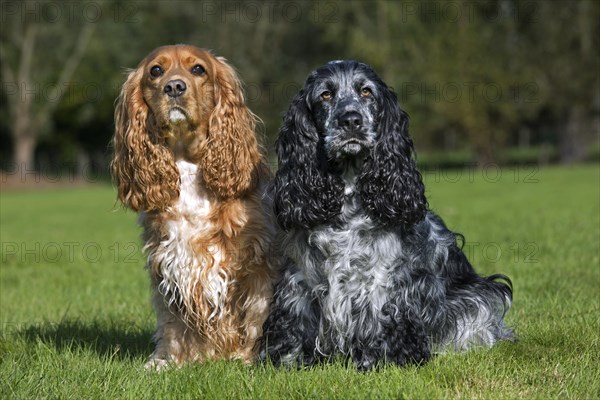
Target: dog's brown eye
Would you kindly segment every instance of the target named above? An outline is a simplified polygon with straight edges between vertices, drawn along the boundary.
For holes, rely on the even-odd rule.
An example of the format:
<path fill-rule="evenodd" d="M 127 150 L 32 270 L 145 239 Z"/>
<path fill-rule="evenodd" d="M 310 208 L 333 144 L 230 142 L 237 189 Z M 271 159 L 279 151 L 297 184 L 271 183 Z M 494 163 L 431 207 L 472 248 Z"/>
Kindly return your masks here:
<path fill-rule="evenodd" d="M 368 97 L 372 95 L 372 91 L 371 89 L 367 87 L 363 87 L 360 92 L 360 95 L 363 97 Z"/>
<path fill-rule="evenodd" d="M 200 76 L 205 74 L 206 72 L 204 68 L 200 65 L 194 65 L 196 66 L 192 67 L 191 72 L 193 75 Z"/>
<path fill-rule="evenodd" d="M 151 76 L 155 78 L 159 77 L 163 75 L 164 71 L 160 66 L 156 65 L 157 66 L 153 66 L 150 71 Z"/>
<path fill-rule="evenodd" d="M 328 101 L 326 100 L 331 100 L 333 96 L 332 92 L 328 91 L 325 91 L 320 95 L 322 99 Z"/>

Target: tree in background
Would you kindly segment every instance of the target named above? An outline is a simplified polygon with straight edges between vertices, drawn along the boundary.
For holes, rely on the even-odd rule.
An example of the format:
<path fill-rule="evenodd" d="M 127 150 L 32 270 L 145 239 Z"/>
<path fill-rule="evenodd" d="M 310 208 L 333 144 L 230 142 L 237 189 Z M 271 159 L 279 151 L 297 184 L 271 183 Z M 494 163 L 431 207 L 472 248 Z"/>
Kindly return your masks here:
<path fill-rule="evenodd" d="M 557 124 L 561 124 L 559 143 L 562 161 L 582 160 L 585 155 L 585 145 L 593 135 L 592 119 L 594 112 L 598 113 L 599 65 L 598 47 L 600 12 L 599 3 L 586 0 L 575 2 L 563 1 L 541 2 L 506 0 L 471 2 L 442 2 L 438 1 L 394 2 L 381 0 L 372 2 L 350 1 L 341 6 L 343 24 L 327 24 L 328 40 L 343 43 L 349 56 L 370 62 L 396 90 L 403 105 L 410 113 L 414 122 L 415 140 L 427 148 L 455 150 L 459 143 L 467 143 L 481 165 L 497 160 L 508 143 L 526 146 L 532 141 L 524 134 L 530 125 L 540 123 L 539 118 L 549 112 Z"/>
<path fill-rule="evenodd" d="M 18 169 L 33 170 L 35 146 L 40 136 L 47 133 L 51 128 L 54 111 L 71 89 L 72 78 L 85 53 L 96 25 L 72 18 L 63 18 L 58 14 L 63 12 L 46 2 L 30 1 L 26 2 L 7 2 L 2 4 L 2 34 L 0 42 L 0 61 L 2 76 L 2 84 L 9 116 L 9 128 L 12 134 L 14 160 Z M 61 19 L 53 24 L 54 18 Z"/>
<path fill-rule="evenodd" d="M 598 117 L 600 113 L 600 23 L 600 2 L 584 0 L 580 1 L 536 2 L 535 14 L 533 23 L 523 27 L 521 56 L 525 63 L 534 66 L 544 96 L 540 100 L 559 129 L 558 147 L 561 161 L 565 163 L 580 161 L 585 157 L 587 149 L 599 135 Z"/>
<path fill-rule="evenodd" d="M 60 161 L 91 158 L 106 162 L 109 141 L 113 131 L 113 105 L 128 68 L 133 68 L 152 49 L 163 44 L 188 43 L 213 50 L 233 63 L 246 85 L 247 100 L 252 110 L 263 119 L 268 143 L 273 143 L 284 111 L 310 71 L 331 59 L 354 58 L 371 64 L 396 91 L 402 106 L 411 114 L 413 134 L 419 148 L 428 152 L 466 151 L 480 164 L 501 160 L 508 147 L 547 144 L 558 150 L 564 163 L 584 159 L 590 143 L 598 145 L 597 123 L 600 113 L 600 53 L 600 2 L 589 0 L 573 1 L 487 0 L 475 2 L 357 0 L 339 1 L 209 1 L 145 2 L 112 0 L 100 2 L 3 1 L 0 29 L 0 56 L 3 106 L 0 113 L 0 142 L 8 143 L 2 133 L 11 131 L 15 163 L 31 166 L 34 146 Z"/>

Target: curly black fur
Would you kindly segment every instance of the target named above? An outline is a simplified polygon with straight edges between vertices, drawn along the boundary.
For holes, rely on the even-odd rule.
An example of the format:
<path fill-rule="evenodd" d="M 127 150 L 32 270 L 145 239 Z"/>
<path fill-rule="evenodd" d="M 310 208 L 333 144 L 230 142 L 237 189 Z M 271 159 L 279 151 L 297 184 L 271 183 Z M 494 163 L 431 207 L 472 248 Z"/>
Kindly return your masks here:
<path fill-rule="evenodd" d="M 476 273 L 457 243 L 463 236 L 449 230 L 440 218 L 428 209 L 421 176 L 413 158 L 413 143 L 408 133 L 408 117 L 398 106 L 395 94 L 367 65 L 353 61 L 335 61 L 312 72 L 286 114 L 277 145 L 280 167 L 274 182 L 274 205 L 282 232 L 280 243 L 286 259 L 281 280 L 276 288 L 270 315 L 265 323 L 261 357 L 279 365 L 304 365 L 340 356 L 350 358 L 359 369 L 370 369 L 384 361 L 400 365 L 426 362 L 433 353 L 449 350 L 465 350 L 475 346 L 490 346 L 500 340 L 513 338 L 512 331 L 504 325 L 503 318 L 511 303 L 512 291 L 510 280 L 501 274 L 483 278 Z"/>
<path fill-rule="evenodd" d="M 409 119 L 407 114 L 399 109 L 395 93 L 382 82 L 378 82 L 382 88 L 379 122 L 377 129 L 380 134 L 379 139 L 366 159 L 361 174 L 358 179 L 357 186 L 363 205 L 370 216 L 385 225 L 393 224 L 411 226 L 423 219 L 427 210 L 427 201 L 425 195 L 425 190 L 421 175 L 417 169 L 413 154 L 413 142 L 408 133 Z"/>
<path fill-rule="evenodd" d="M 274 186 L 275 190 L 274 207 L 278 222 L 283 229 L 289 229 L 293 227 L 309 228 L 323 222 L 328 221 L 340 213 L 343 198 L 339 197 L 339 192 L 343 190 L 343 182 L 337 177 L 327 173 L 327 162 L 320 143 L 323 139 L 319 136 L 310 116 L 305 99 L 305 95 L 302 90 L 293 101 L 285 117 L 276 145 L 279 162 L 279 173 L 275 179 Z"/>

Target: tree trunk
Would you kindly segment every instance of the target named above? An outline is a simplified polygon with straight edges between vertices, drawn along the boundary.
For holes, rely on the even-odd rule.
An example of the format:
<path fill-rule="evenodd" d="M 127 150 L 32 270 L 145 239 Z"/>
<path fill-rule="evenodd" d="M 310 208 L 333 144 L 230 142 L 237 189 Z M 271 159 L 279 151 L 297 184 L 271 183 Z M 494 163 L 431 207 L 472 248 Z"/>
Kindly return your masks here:
<path fill-rule="evenodd" d="M 34 170 L 34 154 L 36 142 L 35 130 L 31 110 L 31 97 L 23 94 L 14 107 L 13 134 L 14 164 L 17 171 L 25 172 Z"/>
<path fill-rule="evenodd" d="M 21 173 L 21 177 L 28 173 L 34 171 L 35 165 L 34 154 L 36 141 L 34 136 L 29 133 L 23 134 L 15 135 L 14 140 L 14 166 L 16 171 Z"/>
<path fill-rule="evenodd" d="M 581 161 L 585 158 L 585 145 L 586 123 L 586 115 L 585 108 L 580 105 L 574 105 L 569 111 L 568 119 L 564 130 L 561 136 L 560 149 L 560 161 L 565 164 L 570 164 Z"/>
<path fill-rule="evenodd" d="M 476 149 L 476 154 L 478 167 L 483 168 L 491 165 L 496 163 L 496 161 L 492 151 L 489 146 L 478 146 Z"/>
<path fill-rule="evenodd" d="M 13 140 L 13 158 L 15 169 L 24 173 L 34 170 L 34 157 L 35 147 L 40 133 L 40 128 L 47 126 L 47 122 L 51 117 L 65 91 L 61 92 L 60 97 L 51 102 L 47 101 L 34 105 L 32 99 L 35 95 L 31 91 L 36 87 L 32 72 L 35 63 L 34 58 L 36 39 L 38 34 L 39 26 L 33 23 L 26 26 L 21 43 L 21 52 L 19 60 L 13 71 L 3 57 L 0 63 L 3 75 L 7 82 L 17 85 L 17 90 L 13 91 L 7 96 Z M 95 24 L 86 24 L 78 36 L 74 49 L 64 62 L 55 86 L 59 88 L 71 80 L 76 68 L 80 63 L 95 28 Z M 0 42 L 0 50 L 6 51 Z"/>

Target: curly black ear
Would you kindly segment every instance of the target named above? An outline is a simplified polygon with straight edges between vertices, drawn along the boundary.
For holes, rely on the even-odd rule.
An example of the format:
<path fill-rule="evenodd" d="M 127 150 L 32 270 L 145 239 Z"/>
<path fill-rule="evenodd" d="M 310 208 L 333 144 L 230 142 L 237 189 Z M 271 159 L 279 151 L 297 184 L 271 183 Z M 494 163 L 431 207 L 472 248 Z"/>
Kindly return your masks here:
<path fill-rule="evenodd" d="M 396 224 L 411 226 L 423 219 L 428 207 L 421 175 L 417 169 L 413 154 L 413 143 L 408 132 L 409 118 L 399 107 L 395 93 L 381 81 L 382 91 L 379 107 L 378 139 L 370 154 L 365 161 L 357 186 L 364 206 L 370 216 L 385 225 Z"/>
<path fill-rule="evenodd" d="M 340 213 L 343 200 L 344 185 L 340 178 L 327 172 L 326 158 L 321 141 L 307 105 L 303 89 L 294 99 L 284 118 L 276 145 L 279 165 L 273 184 L 275 214 L 279 225 L 285 230 L 300 228 L 308 229 L 328 221 Z"/>

